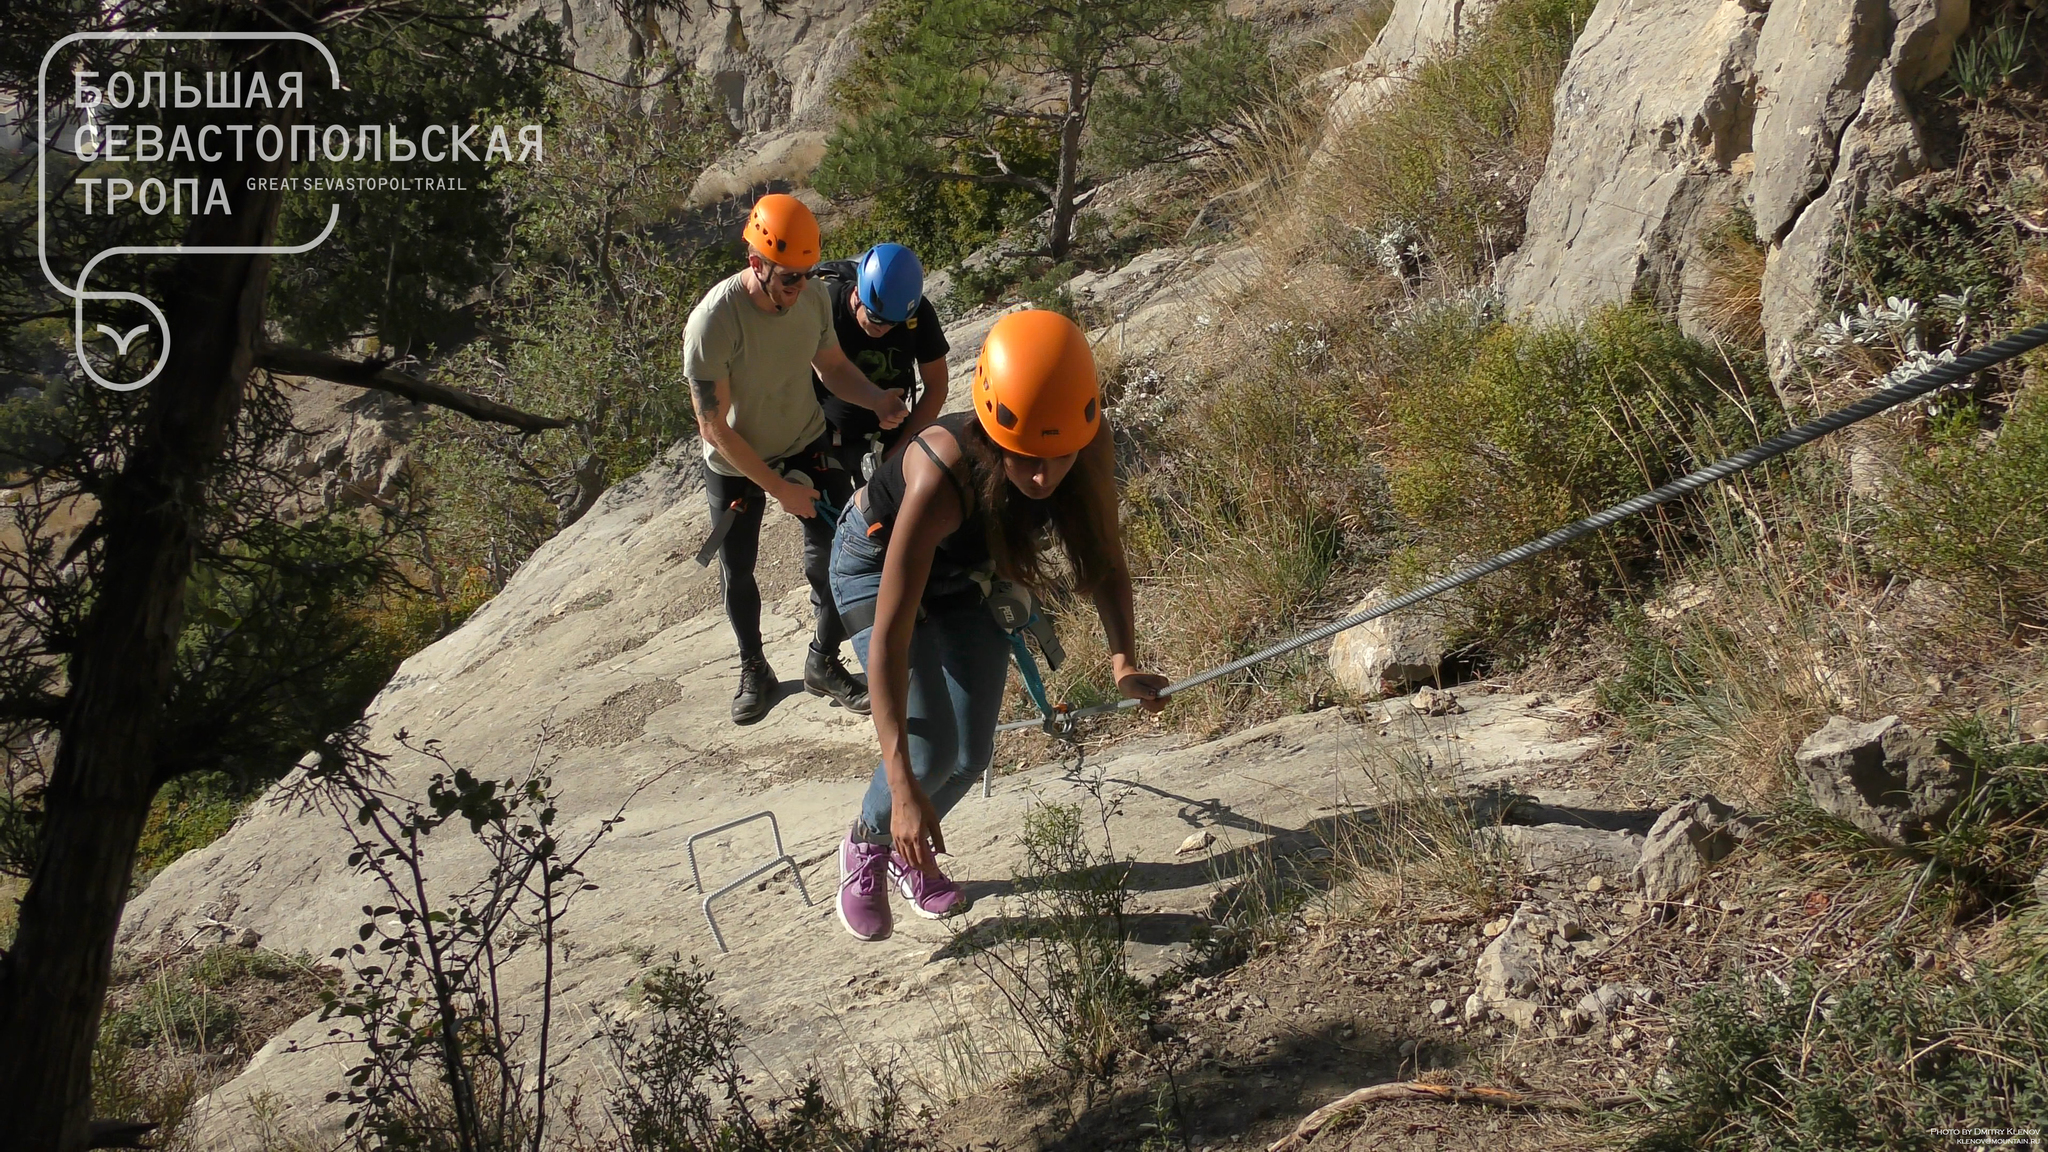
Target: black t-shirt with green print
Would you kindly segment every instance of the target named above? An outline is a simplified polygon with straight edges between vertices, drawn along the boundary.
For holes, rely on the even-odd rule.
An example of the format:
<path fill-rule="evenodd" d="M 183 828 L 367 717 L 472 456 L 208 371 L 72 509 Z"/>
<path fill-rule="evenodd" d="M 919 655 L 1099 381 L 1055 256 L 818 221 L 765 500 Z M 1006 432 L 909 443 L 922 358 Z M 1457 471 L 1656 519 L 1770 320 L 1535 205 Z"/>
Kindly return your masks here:
<path fill-rule="evenodd" d="M 913 400 L 917 364 L 944 359 L 950 348 L 930 299 L 923 299 L 911 320 L 894 326 L 880 338 L 868 336 L 855 317 L 852 298 L 858 271 L 852 260 L 826 261 L 817 268 L 830 297 L 835 332 L 842 348 L 853 364 L 879 388 L 905 390 L 906 405 Z M 830 393 L 814 374 L 814 387 L 828 423 L 840 432 L 842 444 L 856 444 L 880 428 L 879 418 L 872 410 L 849 403 Z"/>

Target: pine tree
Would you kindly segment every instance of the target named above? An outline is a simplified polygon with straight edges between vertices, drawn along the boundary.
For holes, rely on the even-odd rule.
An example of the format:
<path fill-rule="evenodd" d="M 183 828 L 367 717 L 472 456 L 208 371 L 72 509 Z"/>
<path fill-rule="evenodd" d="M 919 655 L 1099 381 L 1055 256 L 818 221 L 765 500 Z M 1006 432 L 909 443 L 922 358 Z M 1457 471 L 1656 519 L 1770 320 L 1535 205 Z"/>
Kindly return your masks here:
<path fill-rule="evenodd" d="M 858 197 L 908 183 L 936 180 L 1022 188 L 1043 199 L 1051 213 L 1046 254 L 1063 261 L 1071 248 L 1076 196 L 1092 173 L 1188 154 L 1209 145 L 1242 105 L 1250 78 L 1269 71 L 1265 38 L 1249 25 L 1226 17 L 1210 0 L 897 0 L 876 10 L 865 34 L 866 55 L 839 90 L 839 103 L 849 116 L 832 137 L 814 182 L 829 195 Z"/>

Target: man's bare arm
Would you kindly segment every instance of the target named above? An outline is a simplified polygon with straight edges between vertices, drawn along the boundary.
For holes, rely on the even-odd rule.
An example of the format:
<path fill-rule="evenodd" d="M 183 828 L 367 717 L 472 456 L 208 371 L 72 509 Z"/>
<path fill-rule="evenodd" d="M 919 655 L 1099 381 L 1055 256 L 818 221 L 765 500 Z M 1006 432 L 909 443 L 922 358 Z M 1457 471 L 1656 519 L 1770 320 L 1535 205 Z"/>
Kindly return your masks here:
<path fill-rule="evenodd" d="M 769 466 L 756 449 L 733 429 L 726 420 L 730 404 L 730 384 L 728 379 L 711 380 L 691 378 L 691 394 L 701 436 L 731 465 L 787 507 L 791 502 L 783 497 L 783 490 L 795 487 Z M 815 497 L 814 493 L 802 499 L 806 509 Z"/>

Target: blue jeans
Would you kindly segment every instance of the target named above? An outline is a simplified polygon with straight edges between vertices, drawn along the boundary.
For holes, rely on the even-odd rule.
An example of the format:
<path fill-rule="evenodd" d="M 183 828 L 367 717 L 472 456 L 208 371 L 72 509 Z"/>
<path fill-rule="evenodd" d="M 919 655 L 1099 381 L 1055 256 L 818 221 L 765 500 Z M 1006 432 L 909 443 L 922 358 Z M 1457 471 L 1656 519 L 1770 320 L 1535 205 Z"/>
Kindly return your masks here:
<path fill-rule="evenodd" d="M 975 585 L 968 573 L 948 570 L 942 561 L 936 562 L 927 584 L 923 614 L 914 627 L 910 645 L 906 731 L 911 772 L 942 819 L 989 767 L 1011 658 L 1008 641 L 988 608 L 969 592 Z M 830 586 L 840 611 L 877 599 L 885 550 L 867 535 L 868 524 L 854 501 L 849 500 L 840 520 L 830 564 Z M 888 843 L 892 800 L 885 769 L 879 764 L 863 801 L 857 835 L 871 843 Z M 871 627 L 853 633 L 851 644 L 864 669 L 868 667 Z"/>

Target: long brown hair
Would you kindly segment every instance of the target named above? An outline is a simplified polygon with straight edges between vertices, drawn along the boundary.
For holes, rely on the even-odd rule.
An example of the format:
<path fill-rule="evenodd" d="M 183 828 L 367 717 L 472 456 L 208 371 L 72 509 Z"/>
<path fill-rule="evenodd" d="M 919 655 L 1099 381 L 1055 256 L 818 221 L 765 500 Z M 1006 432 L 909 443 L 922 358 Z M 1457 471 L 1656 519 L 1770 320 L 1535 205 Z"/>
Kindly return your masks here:
<path fill-rule="evenodd" d="M 1005 450 L 994 443 L 976 420 L 959 439 L 963 452 L 970 455 L 980 482 L 974 514 L 981 518 L 997 574 L 1044 594 L 1051 587 L 1044 553 L 1048 522 L 1059 539 L 1074 573 L 1076 592 L 1089 593 L 1123 563 L 1114 472 L 1113 437 L 1105 418 L 1091 443 L 1079 453 L 1071 471 L 1045 502 L 1024 500 L 1007 480 L 1004 469 Z"/>

